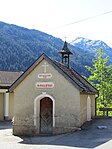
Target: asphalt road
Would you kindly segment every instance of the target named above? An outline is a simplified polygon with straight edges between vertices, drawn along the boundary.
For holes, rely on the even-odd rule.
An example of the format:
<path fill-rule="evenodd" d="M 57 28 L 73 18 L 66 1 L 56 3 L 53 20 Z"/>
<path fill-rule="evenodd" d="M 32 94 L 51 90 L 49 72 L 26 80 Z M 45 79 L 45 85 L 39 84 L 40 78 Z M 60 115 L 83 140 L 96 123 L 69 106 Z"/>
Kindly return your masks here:
<path fill-rule="evenodd" d="M 0 149 L 93 149 L 91 148 L 100 149 L 112 149 L 112 118 L 105 119 L 101 119 L 101 118 L 99 119 L 95 119 L 87 123 L 83 126 L 81 131 L 77 131 L 73 133 L 63 134 L 64 135 L 49 136 L 43 137 L 45 136 L 28 137 L 24 137 L 16 136 L 12 135 L 12 131 L 11 127 L 12 127 L 10 122 L 0 122 Z M 103 128 L 101 127 L 99 130 L 98 126 L 106 126 Z"/>

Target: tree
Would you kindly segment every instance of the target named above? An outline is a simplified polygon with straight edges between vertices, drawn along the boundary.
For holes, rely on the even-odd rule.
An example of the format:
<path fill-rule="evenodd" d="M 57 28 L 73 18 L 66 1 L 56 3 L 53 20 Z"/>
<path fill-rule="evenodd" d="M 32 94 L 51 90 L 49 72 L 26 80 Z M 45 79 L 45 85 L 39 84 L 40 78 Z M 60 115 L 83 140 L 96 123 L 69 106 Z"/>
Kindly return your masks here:
<path fill-rule="evenodd" d="M 99 96 L 97 102 L 97 108 L 102 107 L 110 107 L 112 104 L 112 65 L 108 65 L 107 66 L 109 57 L 104 57 L 104 53 L 101 47 L 100 49 L 96 51 L 95 59 L 93 61 L 93 68 L 92 68 L 88 66 L 86 66 L 86 67 L 91 74 L 90 75 L 87 79 L 93 86 L 97 88 L 98 91 L 99 89 Z"/>

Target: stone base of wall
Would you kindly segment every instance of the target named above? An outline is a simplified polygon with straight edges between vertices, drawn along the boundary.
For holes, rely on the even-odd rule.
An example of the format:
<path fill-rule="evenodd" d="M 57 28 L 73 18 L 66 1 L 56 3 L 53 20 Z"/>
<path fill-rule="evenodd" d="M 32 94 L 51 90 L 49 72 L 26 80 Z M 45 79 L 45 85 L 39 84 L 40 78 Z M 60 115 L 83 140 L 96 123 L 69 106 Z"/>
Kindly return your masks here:
<path fill-rule="evenodd" d="M 4 116 L 4 120 L 8 121 L 9 120 L 10 120 L 8 116 Z"/>
<path fill-rule="evenodd" d="M 81 128 L 75 127 L 56 127 L 54 128 L 53 129 L 53 134 L 61 134 L 73 132 L 79 130 L 81 130 Z"/>
<path fill-rule="evenodd" d="M 13 135 L 24 136 L 35 136 L 36 134 L 36 132 L 35 129 L 36 131 L 35 126 L 23 125 L 22 126 L 18 125 L 17 125 L 13 125 Z"/>
<path fill-rule="evenodd" d="M 35 126 L 25 125 L 20 125 L 22 126 L 18 125 L 13 125 L 13 134 L 19 136 L 33 136 L 42 135 L 37 132 L 37 128 Z M 54 126 L 53 131 L 51 135 L 54 135 L 68 133 L 73 132 L 77 130 L 82 130 L 80 128 L 76 127 L 55 127 Z"/>

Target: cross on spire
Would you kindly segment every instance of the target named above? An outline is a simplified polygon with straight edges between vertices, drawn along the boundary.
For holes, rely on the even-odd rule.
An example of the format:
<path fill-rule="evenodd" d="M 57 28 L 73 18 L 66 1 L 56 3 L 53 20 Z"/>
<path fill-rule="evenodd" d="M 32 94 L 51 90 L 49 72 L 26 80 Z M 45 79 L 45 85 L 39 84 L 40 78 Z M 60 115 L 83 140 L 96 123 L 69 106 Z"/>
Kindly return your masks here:
<path fill-rule="evenodd" d="M 67 37 L 68 36 L 63 37 L 65 38 L 65 42 L 67 38 Z"/>
<path fill-rule="evenodd" d="M 45 61 L 44 65 L 41 66 L 44 67 L 44 73 L 46 73 L 48 65 L 47 65 Z"/>

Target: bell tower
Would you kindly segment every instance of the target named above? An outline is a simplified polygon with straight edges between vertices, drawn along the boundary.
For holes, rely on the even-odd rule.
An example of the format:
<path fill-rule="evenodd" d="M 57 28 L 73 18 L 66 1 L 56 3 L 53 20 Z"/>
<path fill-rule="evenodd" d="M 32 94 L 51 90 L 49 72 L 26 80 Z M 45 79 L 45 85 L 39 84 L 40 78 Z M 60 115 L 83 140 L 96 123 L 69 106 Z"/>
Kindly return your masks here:
<path fill-rule="evenodd" d="M 65 64 L 69 69 L 70 65 L 70 55 L 72 55 L 73 54 L 68 47 L 67 44 L 66 40 L 65 39 L 64 45 L 62 49 L 62 50 L 59 51 L 60 55 L 61 53 L 62 59 L 62 63 Z"/>

